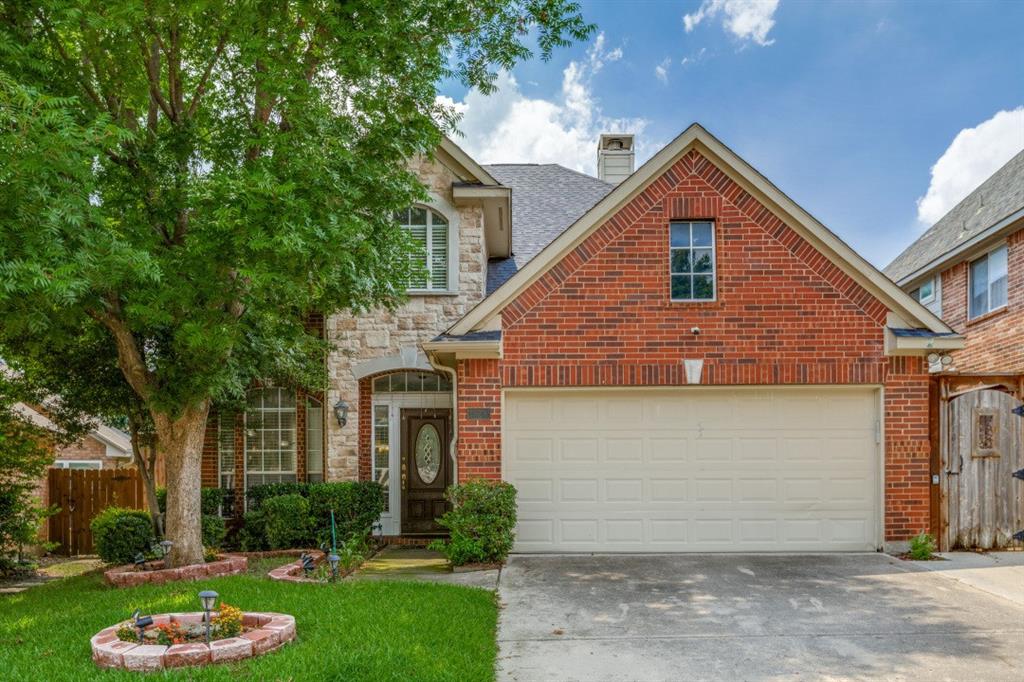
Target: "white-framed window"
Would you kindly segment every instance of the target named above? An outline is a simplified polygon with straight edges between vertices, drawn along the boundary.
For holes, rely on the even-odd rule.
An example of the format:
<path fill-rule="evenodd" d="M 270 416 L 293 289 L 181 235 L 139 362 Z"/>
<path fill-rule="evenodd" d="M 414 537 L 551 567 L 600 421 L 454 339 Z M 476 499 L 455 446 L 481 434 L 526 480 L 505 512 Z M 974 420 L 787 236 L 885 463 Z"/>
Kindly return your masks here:
<path fill-rule="evenodd" d="M 1005 306 L 1007 302 L 1007 290 L 1008 274 L 1007 249 L 1006 245 L 1002 245 L 983 256 L 969 263 L 969 315 L 972 319 Z"/>
<path fill-rule="evenodd" d="M 397 372 L 375 378 L 373 384 L 373 393 L 432 392 L 451 392 L 451 381 L 445 376 L 440 374 L 428 372 Z"/>
<path fill-rule="evenodd" d="M 102 469 L 102 461 L 98 460 L 58 460 L 54 461 L 52 466 L 56 468 L 79 470 L 97 470 Z"/>
<path fill-rule="evenodd" d="M 323 482 L 323 407 L 321 401 L 307 395 L 306 402 L 306 427 L 305 431 L 306 443 L 306 466 L 307 482 Z"/>
<path fill-rule="evenodd" d="M 231 516 L 233 512 L 233 492 L 235 485 L 235 459 L 236 455 L 235 440 L 235 414 L 218 413 L 218 435 L 217 439 L 218 453 L 218 475 L 219 487 L 226 491 L 232 491 L 224 496 L 221 511 L 221 516 Z"/>
<path fill-rule="evenodd" d="M 935 282 L 933 277 L 921 283 L 922 284 L 911 292 L 911 296 L 923 304 L 927 304 L 933 302 L 935 299 Z"/>
<path fill-rule="evenodd" d="M 438 291 L 449 292 L 449 269 L 450 265 L 449 232 L 450 227 L 447 219 L 435 210 L 422 206 L 414 206 L 397 213 L 395 217 L 400 226 L 408 230 L 418 248 L 416 253 L 413 257 L 414 273 L 409 283 L 409 291 L 416 292 Z"/>
<path fill-rule="evenodd" d="M 389 475 L 390 469 L 389 465 L 390 453 L 390 417 L 388 405 L 377 404 L 373 406 L 372 465 L 372 478 L 383 486 L 385 490 L 385 512 L 389 511 Z"/>
<path fill-rule="evenodd" d="M 294 390 L 274 387 L 249 390 L 245 415 L 245 450 L 246 488 L 265 483 L 292 482 L 297 481 L 296 466 L 296 403 Z"/>
<path fill-rule="evenodd" d="M 714 224 L 709 221 L 671 221 L 670 226 L 670 293 L 672 301 L 713 301 L 716 297 L 716 272 Z"/>

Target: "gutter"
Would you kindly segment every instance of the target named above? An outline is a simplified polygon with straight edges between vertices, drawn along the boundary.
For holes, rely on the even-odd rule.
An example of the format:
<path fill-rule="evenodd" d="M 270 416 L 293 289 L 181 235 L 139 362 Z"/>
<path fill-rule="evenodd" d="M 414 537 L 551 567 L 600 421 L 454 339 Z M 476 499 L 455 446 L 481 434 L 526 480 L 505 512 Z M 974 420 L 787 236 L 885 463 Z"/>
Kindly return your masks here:
<path fill-rule="evenodd" d="M 449 454 L 453 468 L 453 480 L 457 485 L 458 479 L 457 445 L 459 436 L 458 421 L 458 383 L 457 370 L 437 362 L 433 354 L 427 351 L 426 356 L 428 361 L 433 368 L 448 375 L 451 379 L 452 391 L 452 424 L 453 432 L 450 444 L 450 450 Z"/>

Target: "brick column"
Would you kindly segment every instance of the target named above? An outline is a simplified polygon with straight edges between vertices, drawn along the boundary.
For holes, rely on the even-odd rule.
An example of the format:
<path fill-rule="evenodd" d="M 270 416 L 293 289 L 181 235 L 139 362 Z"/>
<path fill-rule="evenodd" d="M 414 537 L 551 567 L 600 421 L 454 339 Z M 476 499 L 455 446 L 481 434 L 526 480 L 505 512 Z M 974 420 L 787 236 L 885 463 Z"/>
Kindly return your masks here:
<path fill-rule="evenodd" d="M 923 357 L 890 357 L 885 384 L 885 542 L 902 542 L 919 533 L 928 531 L 930 524 L 930 452 L 929 415 L 929 377 Z"/>
<path fill-rule="evenodd" d="M 459 483 L 475 478 L 501 479 L 501 387 L 498 360 L 475 359 L 458 361 L 458 421 L 459 437 L 457 449 Z"/>

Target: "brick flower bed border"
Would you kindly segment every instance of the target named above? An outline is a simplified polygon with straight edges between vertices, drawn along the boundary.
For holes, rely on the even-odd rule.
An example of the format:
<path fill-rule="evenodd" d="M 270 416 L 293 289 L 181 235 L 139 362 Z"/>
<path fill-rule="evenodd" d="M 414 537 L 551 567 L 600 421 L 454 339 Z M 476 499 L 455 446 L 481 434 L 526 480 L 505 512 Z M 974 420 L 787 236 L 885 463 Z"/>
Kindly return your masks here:
<path fill-rule="evenodd" d="M 142 672 L 237 661 L 262 655 L 274 651 L 296 637 L 295 619 L 291 615 L 266 612 L 243 612 L 243 625 L 254 629 L 237 637 L 215 640 L 208 645 L 204 643 L 190 643 L 173 645 L 141 644 L 119 640 L 116 635 L 117 625 L 105 628 L 91 638 L 92 658 L 99 668 L 123 669 Z M 202 622 L 203 614 L 196 612 L 153 615 L 154 624 L 147 629 L 166 623 L 192 624 Z"/>
<path fill-rule="evenodd" d="M 271 580 L 280 581 L 308 583 L 312 583 L 319 582 L 319 580 L 305 577 L 302 570 L 301 559 L 295 561 L 273 569 L 266 574 Z M 323 562 L 325 557 L 323 553 L 317 550 L 308 552 L 314 559 L 315 564 L 318 566 Z"/>
<path fill-rule="evenodd" d="M 217 561 L 200 564 L 195 564 L 169 569 L 137 570 L 131 565 L 118 566 L 104 572 L 106 581 L 115 587 L 131 587 L 144 584 L 161 584 L 173 581 L 183 581 L 238 574 L 247 571 L 248 557 L 232 555 L 218 555 Z M 163 565 L 163 561 L 153 561 L 149 565 Z"/>

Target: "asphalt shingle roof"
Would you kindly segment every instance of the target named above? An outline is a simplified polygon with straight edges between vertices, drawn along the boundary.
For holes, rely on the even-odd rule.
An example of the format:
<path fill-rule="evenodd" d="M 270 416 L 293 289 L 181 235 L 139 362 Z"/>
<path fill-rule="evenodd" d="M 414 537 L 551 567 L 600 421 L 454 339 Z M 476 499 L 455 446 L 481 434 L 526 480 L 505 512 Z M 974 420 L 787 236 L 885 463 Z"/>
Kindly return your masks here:
<path fill-rule="evenodd" d="M 984 182 L 898 256 L 884 270 L 884 274 L 897 281 L 912 273 L 1024 207 L 1024 151 L 1022 151 Z"/>
<path fill-rule="evenodd" d="M 613 189 L 614 185 L 556 164 L 496 164 L 483 166 L 498 182 L 512 189 L 512 257 L 492 260 L 488 263 L 487 282 L 487 295 L 492 293 L 560 234 Z"/>

